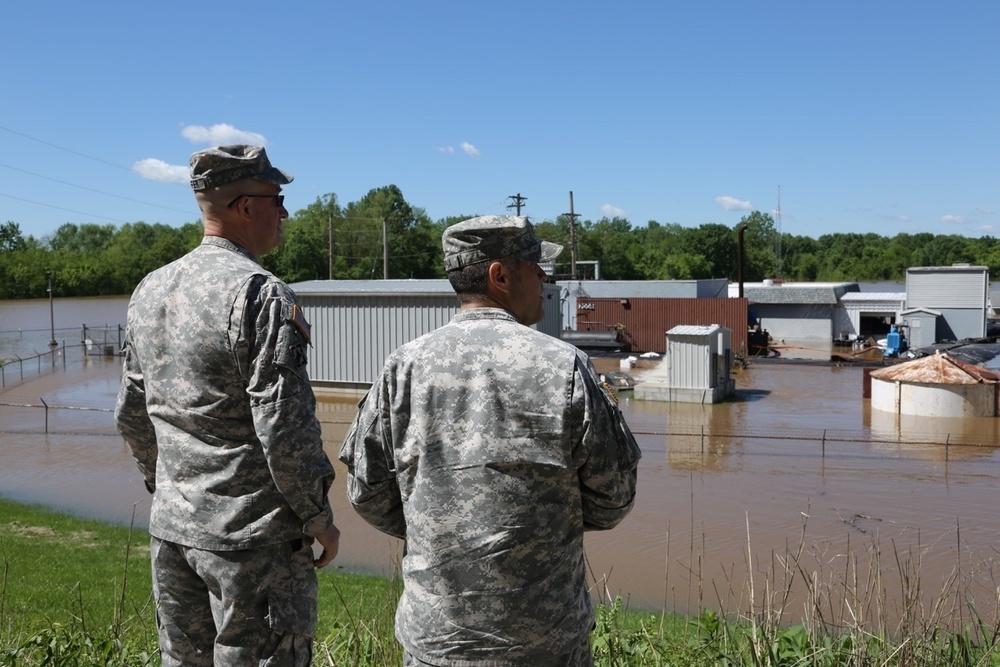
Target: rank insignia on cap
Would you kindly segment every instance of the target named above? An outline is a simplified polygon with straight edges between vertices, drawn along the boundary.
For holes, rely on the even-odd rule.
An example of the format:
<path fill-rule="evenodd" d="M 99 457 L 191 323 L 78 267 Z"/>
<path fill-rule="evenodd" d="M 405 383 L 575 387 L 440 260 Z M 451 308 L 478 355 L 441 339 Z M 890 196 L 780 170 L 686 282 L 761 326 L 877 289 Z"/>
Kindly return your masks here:
<path fill-rule="evenodd" d="M 307 343 L 311 344 L 311 327 L 309 323 L 306 319 L 303 311 L 298 305 L 294 305 L 291 321 L 301 332 Z"/>

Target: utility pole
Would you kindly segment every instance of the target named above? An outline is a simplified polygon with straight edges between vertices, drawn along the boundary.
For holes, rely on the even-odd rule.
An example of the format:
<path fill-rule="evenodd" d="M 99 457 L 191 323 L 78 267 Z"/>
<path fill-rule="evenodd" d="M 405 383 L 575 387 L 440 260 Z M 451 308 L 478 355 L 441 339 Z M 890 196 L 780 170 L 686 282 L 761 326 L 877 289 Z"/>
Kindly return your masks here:
<path fill-rule="evenodd" d="M 53 351 L 58 345 L 54 337 L 54 312 L 53 299 L 52 276 L 52 271 L 50 270 L 45 273 L 47 273 L 48 281 L 48 286 L 47 290 L 49 295 L 50 311 L 50 337 L 49 346 Z M 53 365 L 54 363 L 54 356 L 53 358 Z"/>
<path fill-rule="evenodd" d="M 383 279 L 388 280 L 389 253 L 388 246 L 387 225 L 385 220 L 383 217 L 382 222 L 383 250 L 383 265 L 384 269 L 383 274 Z"/>
<path fill-rule="evenodd" d="M 523 205 L 527 198 L 520 195 L 520 192 L 515 195 L 509 196 L 508 199 L 513 200 L 514 203 L 507 205 L 506 209 L 516 208 L 516 215 L 519 216 L 521 215 L 521 209 Z"/>
<path fill-rule="evenodd" d="M 328 279 L 331 280 L 334 278 L 334 233 L 332 213 L 328 213 Z"/>
<path fill-rule="evenodd" d="M 575 280 L 577 277 L 576 265 L 577 259 L 576 224 L 576 218 L 580 216 L 574 212 L 574 207 L 573 192 L 569 191 L 570 212 L 563 215 L 569 218 L 570 236 L 571 272 L 571 279 Z"/>

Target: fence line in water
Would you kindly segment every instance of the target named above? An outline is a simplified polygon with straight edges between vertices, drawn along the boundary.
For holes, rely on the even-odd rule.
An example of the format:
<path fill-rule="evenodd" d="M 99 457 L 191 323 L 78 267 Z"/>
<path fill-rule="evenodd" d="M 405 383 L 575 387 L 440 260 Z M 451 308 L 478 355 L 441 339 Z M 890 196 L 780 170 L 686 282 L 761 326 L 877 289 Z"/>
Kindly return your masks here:
<path fill-rule="evenodd" d="M 977 441 L 950 434 L 919 439 L 897 437 L 886 434 L 882 437 L 862 431 L 855 431 L 824 429 L 813 432 L 779 428 L 767 433 L 746 431 L 742 432 L 707 432 L 703 427 L 699 432 L 688 429 L 646 431 L 633 429 L 633 433 L 647 445 L 642 449 L 649 454 L 668 451 L 666 438 L 674 438 L 673 448 L 679 453 L 704 457 L 718 455 L 711 448 L 713 443 L 747 441 L 777 444 L 804 443 L 811 444 L 811 448 L 794 448 L 786 447 L 732 450 L 726 452 L 726 456 L 751 457 L 842 458 L 889 460 L 924 459 L 916 452 L 896 451 L 892 453 L 864 450 L 859 446 L 897 445 L 915 447 L 933 447 L 941 450 L 944 462 L 948 462 L 953 451 L 958 448 L 974 448 L 982 451 L 997 449 L 997 444 Z M 39 431 L 22 430 L 16 432 L 22 434 L 43 433 L 56 435 L 78 435 L 77 431 L 50 431 L 49 426 L 49 414 L 53 411 L 80 411 L 112 414 L 113 408 L 48 404 L 40 396 L 37 403 L 0 401 L 0 415 L 4 409 L 41 409 Z M 321 409 L 316 413 L 322 425 L 346 425 L 350 421 L 323 419 L 325 412 Z M 664 438 L 664 448 L 649 447 L 649 438 Z M 111 425 L 108 431 L 87 431 L 89 435 L 119 435 Z M 858 447 L 838 448 L 835 453 L 828 450 L 828 445 L 855 445 Z M 984 459 L 980 463 L 997 465 L 1000 461 Z M 0 433 L 13 433 L 1 428 Z"/>

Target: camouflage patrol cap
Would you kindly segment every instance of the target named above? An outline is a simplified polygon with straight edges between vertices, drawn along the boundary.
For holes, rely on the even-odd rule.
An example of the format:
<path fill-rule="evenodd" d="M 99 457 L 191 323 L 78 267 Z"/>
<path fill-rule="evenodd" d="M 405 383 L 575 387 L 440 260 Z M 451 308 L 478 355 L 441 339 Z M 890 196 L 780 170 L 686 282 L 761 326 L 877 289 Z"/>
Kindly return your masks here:
<path fill-rule="evenodd" d="M 209 148 L 193 153 L 190 158 L 190 182 L 192 189 L 197 192 L 248 178 L 252 178 L 280 185 L 291 183 L 293 176 L 272 166 L 263 147 L 238 144 Z"/>
<path fill-rule="evenodd" d="M 448 227 L 443 233 L 442 242 L 446 272 L 456 270 L 477 263 L 509 256 L 540 263 L 554 260 L 564 248 L 560 245 L 539 240 L 534 234 L 532 225 L 526 217 L 502 215 L 490 215 L 473 218 Z"/>

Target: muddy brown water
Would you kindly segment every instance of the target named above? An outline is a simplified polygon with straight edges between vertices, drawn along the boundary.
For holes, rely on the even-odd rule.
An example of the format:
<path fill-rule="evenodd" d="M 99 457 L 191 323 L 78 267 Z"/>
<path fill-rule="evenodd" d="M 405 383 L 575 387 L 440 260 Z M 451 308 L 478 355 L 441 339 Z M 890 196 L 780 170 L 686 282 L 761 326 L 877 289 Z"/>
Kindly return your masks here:
<path fill-rule="evenodd" d="M 811 614 L 833 623 L 895 626 L 905 619 L 956 627 L 969 621 L 968 602 L 987 619 L 997 619 L 996 551 L 999 522 L 995 502 L 1000 474 L 997 419 L 899 421 L 871 408 L 862 395 L 862 369 L 801 364 L 754 363 L 736 373 L 737 397 L 717 406 L 636 401 L 626 391 L 620 394 L 623 411 L 643 450 L 634 512 L 615 530 L 586 535 L 587 556 L 596 595 L 620 595 L 634 608 L 688 612 L 706 608 L 745 614 L 785 609 L 784 621 L 796 622 Z M 123 524 L 148 521 L 149 500 L 123 440 L 114 433 L 111 411 L 118 385 L 119 360 L 69 354 L 65 366 L 7 387 L 0 395 L 0 495 Z M 335 568 L 391 575 L 396 571 L 401 545 L 362 523 L 345 502 L 344 470 L 340 463 L 331 497 L 343 538 Z M 322 395 L 318 406 L 327 450 L 333 460 L 354 413 L 357 396 Z M 640 379 L 658 372 L 658 360 L 641 360 L 630 372 Z M 785 354 L 820 358 L 829 351 L 802 348 Z M 619 370 L 619 360 L 598 359 L 599 371 Z"/>

